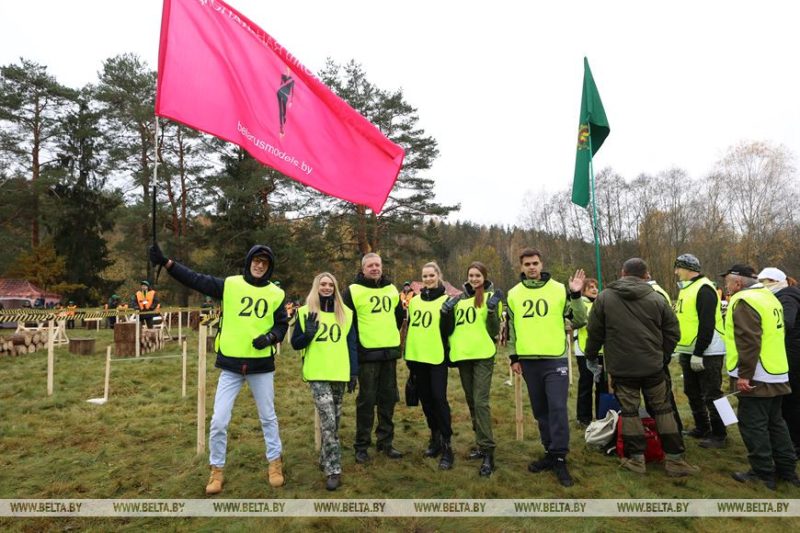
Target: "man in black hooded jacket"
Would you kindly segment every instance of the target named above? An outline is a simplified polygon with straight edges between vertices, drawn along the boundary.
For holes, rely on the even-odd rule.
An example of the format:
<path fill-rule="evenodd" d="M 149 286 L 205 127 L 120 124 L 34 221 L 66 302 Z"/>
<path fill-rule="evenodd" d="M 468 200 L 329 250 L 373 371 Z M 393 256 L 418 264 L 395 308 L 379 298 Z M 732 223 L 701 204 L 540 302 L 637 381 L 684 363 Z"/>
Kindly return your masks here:
<path fill-rule="evenodd" d="M 185 266 L 166 257 L 155 243 L 150 250 L 151 263 L 165 267 L 172 277 L 184 285 L 222 302 L 223 313 L 215 343 L 217 355 L 215 366 L 221 370 L 216 392 L 209 439 L 211 473 L 205 494 L 216 494 L 222 491 L 224 465 L 226 458 L 227 430 L 234 402 L 243 384 L 247 381 L 257 406 L 266 445 L 266 456 L 269 463 L 268 475 L 270 486 L 281 487 L 285 481 L 282 469 L 282 447 L 274 404 L 274 395 L 275 345 L 283 340 L 288 328 L 288 320 L 284 306 L 285 292 L 269 281 L 274 268 L 274 254 L 268 246 L 254 245 L 246 256 L 242 275 L 223 278 L 197 273 Z"/>

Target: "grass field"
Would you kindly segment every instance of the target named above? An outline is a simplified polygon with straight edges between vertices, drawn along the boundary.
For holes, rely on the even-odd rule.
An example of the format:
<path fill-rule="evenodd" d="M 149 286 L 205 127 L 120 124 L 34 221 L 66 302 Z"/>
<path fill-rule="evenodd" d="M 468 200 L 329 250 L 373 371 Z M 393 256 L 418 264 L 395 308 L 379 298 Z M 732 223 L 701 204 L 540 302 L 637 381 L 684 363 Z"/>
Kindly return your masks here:
<path fill-rule="evenodd" d="M 687 441 L 689 461 L 702 467 L 701 476 L 679 479 L 666 478 L 661 465 L 651 465 L 645 477 L 619 469 L 617 460 L 585 448 L 581 431 L 572 431 L 570 464 L 576 485 L 568 490 L 559 486 L 552 474 L 528 474 L 526 464 L 542 451 L 526 397 L 525 441 L 515 441 L 513 388 L 503 384 L 509 378 L 505 354 L 498 356 L 492 391 L 497 470 L 489 480 L 477 477 L 478 464 L 464 458 L 474 438 L 456 370 L 451 370 L 449 386 L 457 463 L 452 471 L 438 472 L 437 461 L 421 458 L 428 435 L 421 409 L 397 405 L 395 446 L 408 454 L 397 462 L 374 454 L 371 465 L 355 465 L 351 447 L 354 434 L 354 396 L 346 395 L 341 431 L 343 446 L 343 486 L 335 493 L 326 492 L 314 451 L 313 406 L 308 388 L 301 380 L 298 354 L 285 347 L 277 360 L 276 401 L 285 457 L 287 486 L 273 490 L 267 483 L 264 447 L 254 403 L 247 388 L 239 395 L 230 427 L 224 498 L 800 498 L 800 490 L 782 484 L 774 494 L 760 487 L 738 484 L 729 477 L 730 470 L 747 469 L 746 454 L 737 430 L 732 428 L 729 448 L 706 451 Z M 189 334 L 189 384 L 187 397 L 182 399 L 180 358 L 115 362 L 112 366 L 110 401 L 101 407 L 87 403 L 85 399 L 102 396 L 105 352 L 111 332 L 84 332 L 99 337 L 95 356 L 74 356 L 64 348 L 56 351 L 55 394 L 46 398 L 46 352 L 0 360 L 0 498 L 203 498 L 208 471 L 206 455 L 196 456 L 196 336 Z M 395 531 L 481 530 L 485 532 L 548 529 L 558 531 L 739 531 L 756 526 L 763 531 L 800 527 L 800 520 L 772 518 L 733 519 L 729 518 L 618 518 L 565 519 L 561 518 L 335 518 L 178 518 L 50 518 L 0 519 L 3 531 L 120 530 L 236 531 L 256 529 L 292 531 L 315 529 L 334 531 L 376 530 Z M 218 371 L 209 355 L 207 403 L 209 420 Z M 161 354 L 180 353 L 174 341 Z M 678 397 L 686 420 L 689 416 L 682 392 Z M 406 369 L 400 364 L 398 382 L 405 383 Z M 569 406 L 574 414 L 574 385 Z"/>

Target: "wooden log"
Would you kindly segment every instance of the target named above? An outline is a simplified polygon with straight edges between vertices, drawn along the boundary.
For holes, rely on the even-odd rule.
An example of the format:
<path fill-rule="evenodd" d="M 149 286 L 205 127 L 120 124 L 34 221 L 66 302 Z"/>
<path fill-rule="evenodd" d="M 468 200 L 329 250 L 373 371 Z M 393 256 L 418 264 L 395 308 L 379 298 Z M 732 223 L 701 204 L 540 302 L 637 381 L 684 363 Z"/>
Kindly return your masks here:
<path fill-rule="evenodd" d="M 27 353 L 30 354 L 35 352 L 36 351 L 36 347 L 34 344 L 30 344 L 32 345 L 27 346 Z"/>
<path fill-rule="evenodd" d="M 19 333 L 11 336 L 11 340 L 13 344 L 17 346 L 22 345 L 27 346 L 31 344 L 31 336 L 25 333 Z"/>
<path fill-rule="evenodd" d="M 95 348 L 95 338 L 80 338 L 72 337 L 69 342 L 69 352 L 78 355 L 93 355 Z"/>
<path fill-rule="evenodd" d="M 136 341 L 136 328 L 137 324 L 134 322 L 117 322 L 114 327 L 114 353 L 118 356 L 136 356 L 136 351 L 135 343 Z"/>
<path fill-rule="evenodd" d="M 35 332 L 32 336 L 31 338 L 32 344 L 37 344 L 41 342 L 41 336 L 39 332 Z"/>

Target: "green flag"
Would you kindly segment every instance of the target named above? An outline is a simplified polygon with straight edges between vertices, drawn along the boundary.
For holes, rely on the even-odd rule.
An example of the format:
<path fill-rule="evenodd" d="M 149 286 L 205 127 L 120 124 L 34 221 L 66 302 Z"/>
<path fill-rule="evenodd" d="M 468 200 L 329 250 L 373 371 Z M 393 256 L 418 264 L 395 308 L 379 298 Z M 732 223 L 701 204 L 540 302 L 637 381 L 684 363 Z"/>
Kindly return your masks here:
<path fill-rule="evenodd" d="M 587 58 L 584 58 L 584 74 L 575 169 L 572 193 L 572 202 L 583 207 L 587 207 L 590 200 L 590 164 L 593 156 L 599 149 L 611 130 L 596 86 L 589 65 Z"/>

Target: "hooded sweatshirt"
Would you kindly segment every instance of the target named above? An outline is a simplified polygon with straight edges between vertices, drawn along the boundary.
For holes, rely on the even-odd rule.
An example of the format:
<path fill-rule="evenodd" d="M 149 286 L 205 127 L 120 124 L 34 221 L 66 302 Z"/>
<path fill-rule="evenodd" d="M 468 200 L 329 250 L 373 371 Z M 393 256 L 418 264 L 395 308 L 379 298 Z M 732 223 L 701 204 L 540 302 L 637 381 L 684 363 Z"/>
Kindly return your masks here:
<path fill-rule="evenodd" d="M 268 246 L 260 245 L 254 245 L 246 255 L 242 274 L 246 282 L 255 287 L 262 287 L 269 284 L 271 275 L 274 269 L 274 254 Z M 225 278 L 221 278 L 195 272 L 180 263 L 173 260 L 172 264 L 168 270 L 171 276 L 182 284 L 217 300 L 222 300 L 225 282 Z M 218 351 L 215 367 L 242 374 L 265 373 L 275 371 L 274 357 L 270 356 L 261 358 L 238 358 L 233 354 L 223 354 Z M 283 301 L 273 312 L 273 325 L 269 332 L 263 333 L 274 336 L 275 343 L 282 341 L 288 329 L 288 318 Z M 255 256 L 265 254 L 269 257 L 269 266 L 265 274 L 260 278 L 254 278 L 250 272 L 250 267 L 252 260 Z"/>
<path fill-rule="evenodd" d="M 597 357 L 599 349 L 603 346 L 606 369 L 614 377 L 646 377 L 662 373 L 665 357 L 671 355 L 680 337 L 680 330 L 676 315 L 663 297 L 652 289 L 643 278 L 627 276 L 613 282 L 600 293 L 591 310 L 587 326 L 588 336 L 585 355 L 590 358 Z"/>

